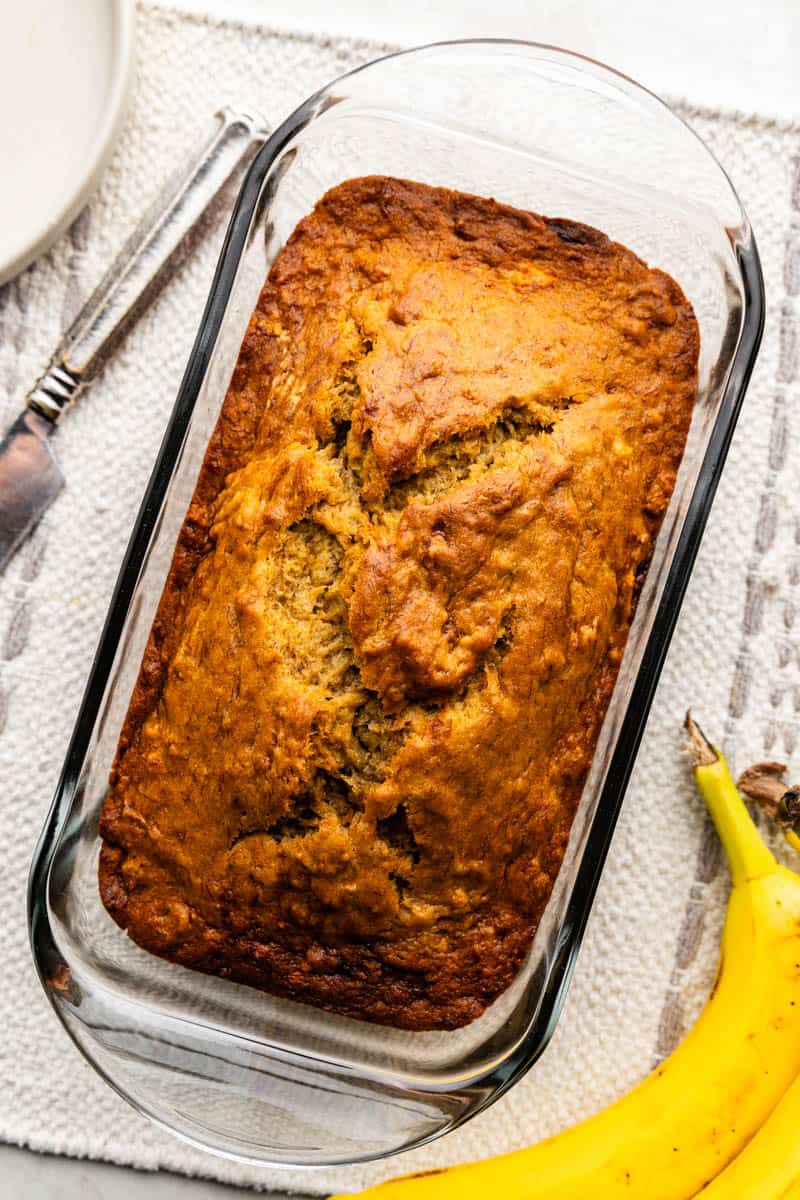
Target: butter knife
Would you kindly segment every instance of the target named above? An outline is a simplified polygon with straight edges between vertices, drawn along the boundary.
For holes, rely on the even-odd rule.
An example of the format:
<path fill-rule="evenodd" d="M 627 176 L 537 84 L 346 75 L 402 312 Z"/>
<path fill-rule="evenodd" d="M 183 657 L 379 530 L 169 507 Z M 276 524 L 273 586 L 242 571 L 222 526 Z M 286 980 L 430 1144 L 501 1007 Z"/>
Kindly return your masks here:
<path fill-rule="evenodd" d="M 0 442 L 0 573 L 66 482 L 49 443 L 53 432 L 78 395 L 110 355 L 135 318 L 144 310 L 164 280 L 166 267 L 228 179 L 267 136 L 266 125 L 256 113 L 225 108 L 216 114 L 215 134 L 178 181 L 169 183 L 128 241 L 59 344 L 47 368 L 26 399 L 25 406 Z"/>

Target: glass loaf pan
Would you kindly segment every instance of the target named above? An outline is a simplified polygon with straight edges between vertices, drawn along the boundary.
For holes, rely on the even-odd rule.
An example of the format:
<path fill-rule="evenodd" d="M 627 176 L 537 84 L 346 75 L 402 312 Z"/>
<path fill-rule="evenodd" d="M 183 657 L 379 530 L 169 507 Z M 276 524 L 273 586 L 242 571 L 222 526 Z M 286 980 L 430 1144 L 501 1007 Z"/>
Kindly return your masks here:
<path fill-rule="evenodd" d="M 653 693 L 759 343 L 763 317 L 763 288 L 758 256 L 746 216 L 726 176 L 695 134 L 652 95 L 604 66 L 553 48 L 515 42 L 464 42 L 431 46 L 382 59 L 332 83 L 294 112 L 257 155 L 240 192 L 197 339 L 124 562 L 53 806 L 36 853 L 29 889 L 32 946 L 43 986 L 72 1039 L 111 1085 L 141 1111 L 194 1144 L 247 1161 L 290 1164 L 353 1162 L 380 1157 L 438 1136 L 491 1103 L 529 1068 L 547 1043 L 557 1020 Z M 299 220 L 328 188 L 351 176 L 389 174 L 494 197 L 515 206 L 594 225 L 676 278 L 694 306 L 702 338 L 699 391 L 683 464 L 640 600 L 621 670 L 555 889 L 524 967 L 512 987 L 477 1021 L 454 1032 L 408 1033 L 342 1018 L 157 960 L 134 945 L 103 910 L 97 887 L 98 819 L 116 742 L 175 542 L 249 319 L 270 263 Z"/>

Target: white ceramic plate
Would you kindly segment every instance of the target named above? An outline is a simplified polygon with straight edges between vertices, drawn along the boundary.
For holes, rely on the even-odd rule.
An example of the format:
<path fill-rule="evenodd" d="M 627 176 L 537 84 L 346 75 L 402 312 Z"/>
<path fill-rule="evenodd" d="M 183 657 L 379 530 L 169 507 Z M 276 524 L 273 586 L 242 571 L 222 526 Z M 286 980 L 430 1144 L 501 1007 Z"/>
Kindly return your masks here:
<path fill-rule="evenodd" d="M 123 118 L 133 57 L 134 0 L 0 0 L 0 178 L 0 284 L 12 277 L 51 245 L 85 204 L 112 149 Z"/>

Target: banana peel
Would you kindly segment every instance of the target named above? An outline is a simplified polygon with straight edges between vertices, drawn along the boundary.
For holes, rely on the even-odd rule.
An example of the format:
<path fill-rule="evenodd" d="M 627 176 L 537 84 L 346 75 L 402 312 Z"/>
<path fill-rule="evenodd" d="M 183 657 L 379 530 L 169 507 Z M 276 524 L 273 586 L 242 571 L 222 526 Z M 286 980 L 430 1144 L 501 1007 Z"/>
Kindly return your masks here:
<path fill-rule="evenodd" d="M 703 1200 L 800 1200 L 800 1139 L 797 1135 L 800 1122 L 800 1078 L 789 1089 L 771 1115 L 740 1155 L 699 1194 Z"/>
<path fill-rule="evenodd" d="M 760 837 L 721 755 L 710 744 L 690 716 L 686 717 L 696 781 L 721 839 L 730 867 L 732 886 L 722 940 L 719 970 L 710 998 L 692 1030 L 674 1052 L 636 1088 L 597 1115 L 533 1147 L 484 1161 L 405 1176 L 360 1193 L 371 1200 L 482 1200 L 493 1193 L 509 1200 L 563 1200 L 588 1197 L 596 1200 L 686 1200 L 699 1194 L 715 1196 L 709 1185 L 753 1139 L 800 1074 L 800 877 L 779 865 Z M 762 1193 L 738 1190 L 718 1194 L 751 1200 Z"/>

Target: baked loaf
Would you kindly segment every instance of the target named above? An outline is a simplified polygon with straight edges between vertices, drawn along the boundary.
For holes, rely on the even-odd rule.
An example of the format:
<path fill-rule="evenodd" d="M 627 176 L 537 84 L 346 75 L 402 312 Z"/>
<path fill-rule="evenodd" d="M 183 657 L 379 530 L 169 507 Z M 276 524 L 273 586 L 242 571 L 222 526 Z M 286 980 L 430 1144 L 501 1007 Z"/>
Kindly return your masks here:
<path fill-rule="evenodd" d="M 698 330 L 691 307 L 674 281 L 592 228 L 421 184 L 376 177 L 348 181 L 326 194 L 276 257 L 252 319 L 180 538 L 121 737 L 101 822 L 100 888 L 107 910 L 141 947 L 168 959 L 343 1014 L 414 1030 L 458 1027 L 477 1017 L 518 972 L 553 886 L 624 648 L 636 597 L 676 475 L 697 391 Z"/>

